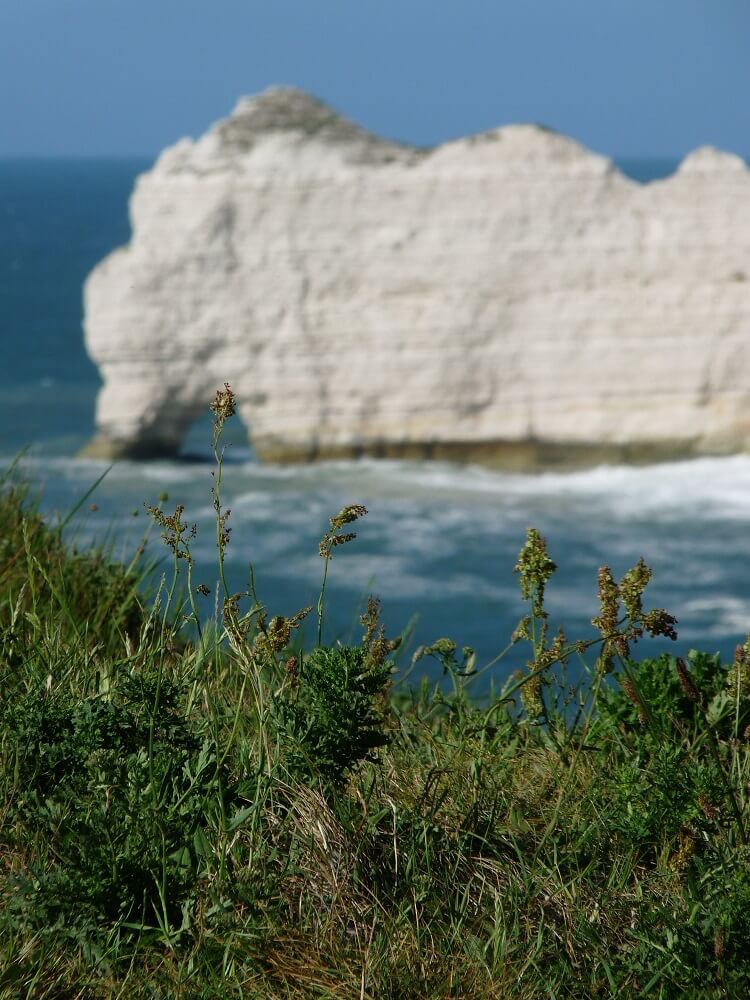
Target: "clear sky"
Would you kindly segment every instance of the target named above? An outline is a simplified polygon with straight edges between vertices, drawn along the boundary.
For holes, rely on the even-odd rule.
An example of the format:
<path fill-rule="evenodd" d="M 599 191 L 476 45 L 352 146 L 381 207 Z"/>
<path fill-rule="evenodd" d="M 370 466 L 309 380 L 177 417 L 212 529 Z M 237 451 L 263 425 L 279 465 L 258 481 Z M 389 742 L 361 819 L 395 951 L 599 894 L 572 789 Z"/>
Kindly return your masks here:
<path fill-rule="evenodd" d="M 750 0 L 264 0 L 0 0 L 0 155 L 154 154 L 183 135 L 197 135 L 231 110 L 237 98 L 275 84 L 293 84 L 309 90 L 360 123 L 388 137 L 425 145 L 509 122 L 539 122 L 569 134 L 591 147 L 613 156 L 680 156 L 706 142 L 750 157 Z"/>

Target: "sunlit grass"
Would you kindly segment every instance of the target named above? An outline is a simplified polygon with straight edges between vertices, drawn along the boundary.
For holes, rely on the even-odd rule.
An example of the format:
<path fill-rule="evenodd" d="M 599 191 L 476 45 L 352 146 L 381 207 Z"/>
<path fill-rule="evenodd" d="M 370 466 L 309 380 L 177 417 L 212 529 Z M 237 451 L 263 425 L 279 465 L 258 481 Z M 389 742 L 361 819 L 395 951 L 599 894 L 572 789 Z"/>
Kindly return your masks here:
<path fill-rule="evenodd" d="M 334 997 L 407 998 L 474 997 L 745 996 L 750 988 L 750 854 L 747 847 L 750 713 L 748 650 L 741 647 L 730 667 L 705 654 L 636 661 L 637 641 L 644 632 L 674 636 L 676 623 L 664 610 L 643 608 L 650 571 L 641 561 L 618 582 L 602 567 L 591 616 L 600 637 L 587 643 L 549 632 L 544 600 L 555 570 L 544 539 L 530 529 L 515 567 L 528 610 L 499 663 L 484 665 L 444 636 L 415 652 L 414 663 L 432 657 L 443 671 L 440 684 L 393 685 L 392 657 L 399 641 L 385 636 L 374 597 L 363 614 L 361 643 L 351 647 L 322 645 L 326 584 L 339 545 L 355 543 L 346 527 L 367 514 L 354 503 L 322 525 L 318 642 L 306 649 L 297 630 L 309 607 L 287 617 L 270 613 L 252 576 L 248 593 L 230 593 L 221 573 L 231 520 L 222 495 L 222 430 L 234 407 L 227 385 L 214 400 L 214 503 L 220 587 L 217 618 L 202 617 L 203 590 L 192 581 L 192 528 L 182 508 L 149 511 L 172 554 L 172 574 L 147 597 L 142 557 L 122 568 L 103 553 L 74 551 L 9 478 L 0 502 L 0 988 L 8 997 Z M 473 684 L 498 676 L 490 698 L 472 698 Z"/>

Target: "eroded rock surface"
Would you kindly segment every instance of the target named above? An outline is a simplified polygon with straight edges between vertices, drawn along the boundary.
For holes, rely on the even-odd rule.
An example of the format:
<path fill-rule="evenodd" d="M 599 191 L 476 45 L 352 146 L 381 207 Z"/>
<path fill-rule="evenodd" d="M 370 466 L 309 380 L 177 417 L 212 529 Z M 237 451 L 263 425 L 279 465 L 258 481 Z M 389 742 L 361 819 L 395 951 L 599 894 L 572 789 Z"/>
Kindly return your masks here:
<path fill-rule="evenodd" d="M 358 454 L 448 457 L 521 467 L 563 459 L 576 462 L 744 450 L 750 442 L 750 172 L 740 158 L 704 147 L 687 157 L 673 177 L 643 186 L 628 180 L 606 159 L 537 126 L 510 126 L 422 151 L 379 139 L 300 91 L 278 88 L 239 102 L 233 114 L 197 141 L 183 140 L 163 153 L 152 170 L 138 179 L 131 201 L 132 241 L 96 266 L 85 286 L 85 342 L 103 377 L 90 455 L 141 456 L 175 453 L 189 424 L 203 413 L 218 386 L 230 381 L 259 458 L 281 461 Z"/>

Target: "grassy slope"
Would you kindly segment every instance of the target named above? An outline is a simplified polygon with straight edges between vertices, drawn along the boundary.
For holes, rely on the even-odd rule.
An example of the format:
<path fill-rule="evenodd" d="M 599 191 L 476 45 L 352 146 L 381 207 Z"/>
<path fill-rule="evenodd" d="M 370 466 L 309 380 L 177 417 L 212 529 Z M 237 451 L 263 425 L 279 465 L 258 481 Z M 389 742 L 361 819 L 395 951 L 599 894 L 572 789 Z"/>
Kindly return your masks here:
<path fill-rule="evenodd" d="M 267 618 L 252 594 L 225 602 L 223 617 L 194 642 L 179 638 L 183 614 L 174 589 L 144 609 L 135 575 L 94 554 L 73 554 L 12 489 L 0 498 L 0 990 L 12 997 L 467 997 L 746 996 L 750 987 L 750 854 L 746 845 L 749 701 L 747 668 L 740 660 L 729 670 L 708 656 L 694 655 L 681 678 L 673 658 L 634 664 L 607 632 L 625 689 L 592 666 L 588 688 L 570 693 L 557 657 L 571 647 L 543 635 L 544 550 L 527 543 L 519 563 L 533 617 L 528 666 L 504 700 L 478 706 L 448 642 L 425 652 L 441 659 L 452 686 L 390 697 L 388 645 L 371 606 L 362 646 L 352 651 L 292 650 L 295 621 Z M 176 569 L 189 563 L 189 531 L 172 532 Z M 333 520 L 326 551 L 331 555 L 346 517 Z M 599 579 L 605 619 L 608 581 Z"/>

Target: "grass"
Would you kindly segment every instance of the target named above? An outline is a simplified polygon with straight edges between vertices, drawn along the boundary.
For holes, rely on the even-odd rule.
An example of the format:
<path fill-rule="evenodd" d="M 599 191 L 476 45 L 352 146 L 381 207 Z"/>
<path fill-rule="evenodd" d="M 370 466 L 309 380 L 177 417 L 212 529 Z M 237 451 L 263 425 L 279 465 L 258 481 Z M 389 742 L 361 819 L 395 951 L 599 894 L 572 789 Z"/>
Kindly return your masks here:
<path fill-rule="evenodd" d="M 339 998 L 745 997 L 750 990 L 750 853 L 748 846 L 750 679 L 747 647 L 728 665 L 704 653 L 637 661 L 633 651 L 642 632 L 675 636 L 672 617 L 643 607 L 650 572 L 642 561 L 618 582 L 605 567 L 599 573 L 596 644 L 549 634 L 543 596 L 555 569 L 541 536 L 530 530 L 516 566 L 529 611 L 512 638 L 516 658 L 525 647 L 526 666 L 487 700 L 470 695 L 479 671 L 473 653 L 443 638 L 414 654 L 439 661 L 443 683 L 391 688 L 394 642 L 384 636 L 374 598 L 362 618 L 361 644 L 304 649 L 294 633 L 307 613 L 325 616 L 325 584 L 337 548 L 354 540 L 350 526 L 367 512 L 355 504 L 334 516 L 321 542 L 323 581 L 318 608 L 270 618 L 252 584 L 247 594 L 221 593 L 218 621 L 201 622 L 193 598 L 189 526 L 177 511 L 150 510 L 173 554 L 173 578 L 146 601 L 139 560 L 124 568 L 100 553 L 74 551 L 18 488 L 6 482 L 0 510 L 0 996 L 35 998 Z M 215 506 L 220 580 L 230 530 L 221 492 L 221 432 L 234 406 L 227 386 L 214 401 Z M 569 660 L 583 681 L 568 683 Z"/>

